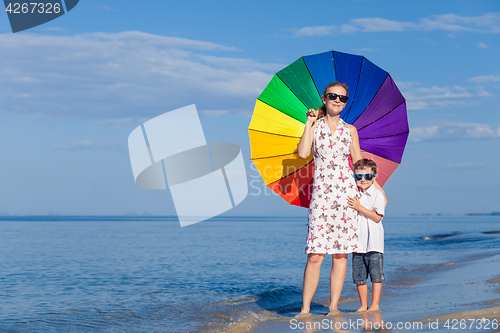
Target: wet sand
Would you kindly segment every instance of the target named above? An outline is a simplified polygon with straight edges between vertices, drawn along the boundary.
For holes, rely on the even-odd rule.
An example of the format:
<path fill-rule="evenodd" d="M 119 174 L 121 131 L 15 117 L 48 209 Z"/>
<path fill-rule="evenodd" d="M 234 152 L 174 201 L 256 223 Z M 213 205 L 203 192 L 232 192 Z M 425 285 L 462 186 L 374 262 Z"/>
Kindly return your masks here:
<path fill-rule="evenodd" d="M 381 331 L 408 331 L 417 332 L 422 331 L 443 332 L 472 330 L 476 332 L 500 332 L 497 324 L 500 319 L 500 255 L 496 249 L 495 252 L 466 260 L 425 267 L 418 267 L 402 270 L 384 286 L 381 303 L 382 313 L 362 314 L 353 313 L 359 306 L 358 298 L 342 299 L 338 308 L 346 314 L 330 318 L 326 316 L 328 300 L 313 300 L 325 306 L 324 313 L 315 312 L 310 318 L 297 320 L 293 318 L 296 313 L 285 316 L 274 313 L 257 314 L 253 320 L 233 325 L 232 329 L 226 332 L 262 332 L 266 333 L 293 332 L 358 332 Z"/>

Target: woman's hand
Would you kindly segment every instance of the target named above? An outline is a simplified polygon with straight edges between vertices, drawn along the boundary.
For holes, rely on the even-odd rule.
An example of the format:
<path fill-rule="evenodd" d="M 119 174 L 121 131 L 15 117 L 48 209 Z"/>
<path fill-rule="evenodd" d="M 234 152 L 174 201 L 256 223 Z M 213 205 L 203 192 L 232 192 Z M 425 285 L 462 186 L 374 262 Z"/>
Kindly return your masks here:
<path fill-rule="evenodd" d="M 310 156 L 312 146 L 315 127 L 317 123 L 316 121 L 318 117 L 319 111 L 312 109 L 308 109 L 307 114 L 307 118 L 306 123 L 304 128 L 304 132 L 298 144 L 297 149 L 297 153 L 300 158 L 305 159 Z"/>
<path fill-rule="evenodd" d="M 361 206 L 360 202 L 358 197 L 357 196 L 353 198 L 348 198 L 348 200 L 347 201 L 350 207 L 351 208 L 352 208 L 359 211 Z"/>
<path fill-rule="evenodd" d="M 317 120 L 319 112 L 318 110 L 315 110 L 311 108 L 307 110 L 307 119 L 306 123 L 310 125 L 311 125 Z"/>

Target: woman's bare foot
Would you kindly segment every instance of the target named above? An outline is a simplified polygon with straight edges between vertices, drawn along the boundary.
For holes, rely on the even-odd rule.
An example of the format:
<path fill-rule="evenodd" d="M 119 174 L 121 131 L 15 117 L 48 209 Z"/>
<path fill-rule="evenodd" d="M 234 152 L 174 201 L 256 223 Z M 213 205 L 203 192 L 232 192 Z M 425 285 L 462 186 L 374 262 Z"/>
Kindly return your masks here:
<path fill-rule="evenodd" d="M 370 312 L 381 311 L 379 307 L 377 306 L 371 306 L 370 308 L 366 310 L 366 312 Z"/>
<path fill-rule="evenodd" d="M 362 306 L 355 312 L 366 312 L 368 310 L 367 307 Z"/>
<path fill-rule="evenodd" d="M 335 316 L 341 314 L 342 314 L 344 313 L 337 309 L 329 309 L 329 314 L 328 312 L 327 316 Z"/>

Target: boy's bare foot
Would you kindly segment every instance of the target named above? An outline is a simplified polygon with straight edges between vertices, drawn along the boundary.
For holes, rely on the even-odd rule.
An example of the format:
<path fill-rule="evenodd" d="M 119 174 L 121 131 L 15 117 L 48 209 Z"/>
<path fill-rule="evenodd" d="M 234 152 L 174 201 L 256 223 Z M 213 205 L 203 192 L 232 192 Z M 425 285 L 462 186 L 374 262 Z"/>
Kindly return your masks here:
<path fill-rule="evenodd" d="M 378 307 L 371 307 L 367 310 L 365 311 L 368 313 L 374 313 L 379 312 L 383 312 L 386 310 L 382 310 Z"/>
<path fill-rule="evenodd" d="M 308 312 L 301 312 L 294 317 L 294 318 L 299 319 L 304 319 L 309 317 L 313 315 L 312 314 Z"/>

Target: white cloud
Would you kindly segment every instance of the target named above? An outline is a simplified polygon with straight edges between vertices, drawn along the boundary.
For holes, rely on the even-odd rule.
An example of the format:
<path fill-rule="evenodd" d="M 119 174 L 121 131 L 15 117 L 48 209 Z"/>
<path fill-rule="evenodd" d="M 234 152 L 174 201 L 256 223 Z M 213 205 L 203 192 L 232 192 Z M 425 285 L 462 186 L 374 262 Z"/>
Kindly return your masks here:
<path fill-rule="evenodd" d="M 381 18 L 364 18 L 360 19 L 354 19 L 350 21 L 354 26 L 361 27 L 361 30 L 365 32 L 375 32 L 398 31 L 403 31 L 409 28 L 414 28 L 418 25 L 411 23 L 407 22 L 403 22 L 393 21 Z"/>
<path fill-rule="evenodd" d="M 347 24 L 345 24 L 341 26 L 341 33 L 346 34 L 351 34 L 358 31 L 359 29 L 357 27 Z"/>
<path fill-rule="evenodd" d="M 500 126 L 496 129 L 488 124 L 454 122 L 442 121 L 427 127 L 410 128 L 409 142 L 440 141 L 451 141 L 467 139 L 496 139 L 500 138 Z"/>
<path fill-rule="evenodd" d="M 227 110 L 231 112 L 247 112 L 253 110 L 255 99 L 266 86 L 275 71 L 284 67 L 278 64 L 263 64 L 247 59 L 228 57 L 228 53 L 233 54 L 239 50 L 235 48 L 208 42 L 155 35 L 133 31 L 117 33 L 95 33 L 71 36 L 52 36 L 27 34 L 0 34 L 0 51 L 2 58 L 0 65 L 0 102 L 3 114 L 35 114 L 44 117 L 82 117 L 111 122 L 111 119 L 118 119 L 115 123 L 151 117 L 189 104 L 197 104 L 198 108 L 208 110 Z"/>
<path fill-rule="evenodd" d="M 300 29 L 295 32 L 295 36 L 298 37 L 322 36 L 330 35 L 334 33 L 335 29 L 337 29 L 337 27 L 333 25 L 329 26 L 323 26 L 305 27 Z"/>
<path fill-rule="evenodd" d="M 484 43 L 482 42 L 478 44 L 477 47 L 485 49 L 489 49 L 489 47 Z"/>
<path fill-rule="evenodd" d="M 438 31 L 457 32 L 466 31 L 484 33 L 500 33 L 500 13 L 490 13 L 475 17 L 466 17 L 453 14 L 437 15 L 421 19 L 417 22 L 396 21 L 378 17 L 372 18 L 360 18 L 350 20 L 348 24 L 344 24 L 339 27 L 335 26 L 311 26 L 302 28 L 295 31 L 295 37 L 324 36 L 339 33 L 347 34 L 348 33 L 353 33 L 357 31 L 370 32 L 392 32 L 415 31 Z M 486 46 L 483 42 L 479 47 Z"/>
<path fill-rule="evenodd" d="M 148 46 L 168 48 L 173 48 L 177 47 L 187 49 L 203 50 L 226 51 L 240 51 L 239 49 L 208 42 L 193 40 L 183 38 L 162 36 L 136 31 L 127 31 L 129 32 L 111 33 L 106 33 L 102 32 L 83 34 L 74 37 L 80 37 L 86 40 L 100 42 L 106 42 L 110 41 L 112 42 L 127 43 L 132 46 L 142 46 L 140 47 Z"/>
<path fill-rule="evenodd" d="M 473 77 L 468 79 L 468 81 L 479 83 L 494 82 L 500 82 L 500 75 L 482 75 L 484 76 L 479 76 Z"/>
<path fill-rule="evenodd" d="M 471 28 L 467 27 L 467 24 L 457 24 L 456 20 L 453 20 L 452 17 L 457 17 L 456 15 L 451 14 L 445 15 L 435 16 L 431 18 L 427 18 L 421 19 L 421 21 L 413 27 L 415 30 L 434 31 L 438 30 L 442 31 L 455 32 L 471 30 Z"/>
<path fill-rule="evenodd" d="M 406 82 L 397 82 L 398 87 L 400 88 L 407 101 L 407 106 L 408 110 L 418 110 L 440 108 L 461 107 L 475 105 L 481 105 L 477 98 L 484 98 L 493 96 L 492 94 L 486 91 L 481 87 L 462 87 L 458 86 L 448 87 L 450 86 L 440 87 L 435 86 L 429 87 L 416 87 L 417 84 Z"/>

